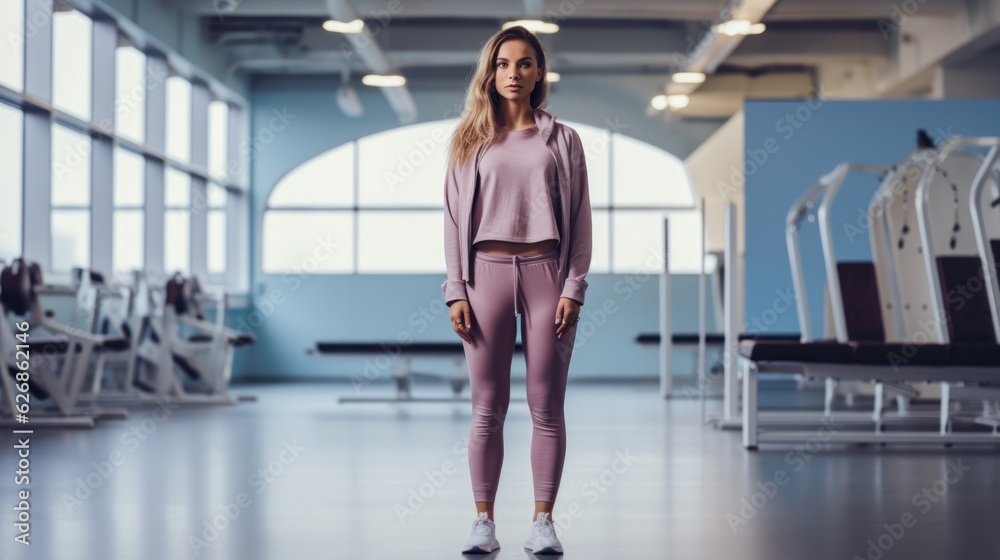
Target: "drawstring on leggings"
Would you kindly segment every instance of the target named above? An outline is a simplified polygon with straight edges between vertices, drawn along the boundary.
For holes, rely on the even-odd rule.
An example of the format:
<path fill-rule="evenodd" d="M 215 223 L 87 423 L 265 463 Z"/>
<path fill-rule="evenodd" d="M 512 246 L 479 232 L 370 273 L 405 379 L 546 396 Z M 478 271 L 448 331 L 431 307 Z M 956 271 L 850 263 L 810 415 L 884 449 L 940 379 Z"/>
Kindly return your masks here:
<path fill-rule="evenodd" d="M 514 315 L 515 317 L 519 316 L 518 299 L 519 275 L 518 256 L 514 254 L 513 258 L 514 280 Z"/>

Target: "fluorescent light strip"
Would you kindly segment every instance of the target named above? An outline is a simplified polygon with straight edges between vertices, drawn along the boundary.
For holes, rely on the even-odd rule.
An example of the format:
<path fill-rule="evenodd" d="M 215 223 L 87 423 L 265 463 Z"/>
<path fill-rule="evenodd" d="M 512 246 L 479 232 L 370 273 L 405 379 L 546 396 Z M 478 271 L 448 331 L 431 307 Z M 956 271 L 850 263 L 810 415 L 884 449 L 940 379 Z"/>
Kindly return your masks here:
<path fill-rule="evenodd" d="M 550 34 L 555 33 L 559 30 L 559 26 L 554 23 L 545 22 L 540 20 L 518 20 L 514 21 L 510 21 L 503 24 L 502 28 L 507 29 L 511 27 L 521 25 L 533 33 Z"/>
<path fill-rule="evenodd" d="M 657 110 L 663 110 L 667 108 L 676 109 L 682 109 L 688 106 L 690 99 L 687 95 L 657 95 L 651 99 L 651 106 Z"/>
<path fill-rule="evenodd" d="M 674 83 L 685 84 L 699 84 L 705 82 L 706 78 L 706 74 L 699 72 L 677 72 L 672 75 L 672 80 Z"/>
<path fill-rule="evenodd" d="M 406 81 L 405 77 L 401 75 L 384 75 L 371 74 L 363 76 L 362 80 L 362 84 L 375 87 L 397 87 L 405 85 Z"/>
<path fill-rule="evenodd" d="M 742 36 L 759 34 L 764 32 L 766 28 L 765 24 L 761 23 L 753 23 L 748 20 L 743 19 L 739 20 L 731 20 L 720 24 L 715 27 L 717 32 L 730 36 Z"/>
<path fill-rule="evenodd" d="M 343 22 L 331 19 L 324 22 L 323 27 L 326 31 L 334 33 L 351 34 L 358 34 L 362 32 L 364 28 L 364 24 L 363 20 L 359 19 L 352 20 L 351 22 Z"/>

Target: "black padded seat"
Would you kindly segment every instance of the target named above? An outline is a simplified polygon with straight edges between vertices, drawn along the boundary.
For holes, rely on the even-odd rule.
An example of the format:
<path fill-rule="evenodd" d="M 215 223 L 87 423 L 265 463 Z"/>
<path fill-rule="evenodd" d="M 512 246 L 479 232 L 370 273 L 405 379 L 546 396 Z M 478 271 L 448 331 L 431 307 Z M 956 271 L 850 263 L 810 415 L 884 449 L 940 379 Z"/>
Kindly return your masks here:
<path fill-rule="evenodd" d="M 69 349 L 69 338 L 63 335 L 56 335 L 54 336 L 29 336 L 29 343 L 32 347 L 32 349 L 45 355 L 55 353 L 66 353 Z"/>
<path fill-rule="evenodd" d="M 949 365 L 951 359 L 948 345 L 871 342 L 853 342 L 849 344 L 853 347 L 855 363 L 865 365 L 898 367 L 915 366 L 930 366 Z"/>
<path fill-rule="evenodd" d="M 228 343 L 236 347 L 254 344 L 255 342 L 255 336 L 250 333 L 236 332 L 238 333 L 228 336 Z M 189 336 L 188 340 L 192 342 L 209 342 L 213 339 L 211 335 L 204 333 L 197 333 Z"/>
<path fill-rule="evenodd" d="M 751 334 L 749 333 L 740 333 L 738 336 L 738 340 L 742 342 L 746 340 L 751 341 L 801 341 L 801 335 L 796 333 Z"/>
<path fill-rule="evenodd" d="M 101 345 L 97 347 L 98 350 L 119 351 L 124 351 L 129 349 L 130 345 L 129 339 L 119 336 L 101 336 Z"/>
<path fill-rule="evenodd" d="M 837 269 L 843 301 L 843 306 L 848 340 L 881 342 L 885 340 L 876 270 L 873 262 L 838 262 Z"/>
<path fill-rule="evenodd" d="M 699 333 L 673 333 L 672 338 L 672 344 L 695 344 L 699 343 Z M 660 333 L 641 333 L 635 337 L 635 342 L 642 344 L 659 345 L 661 338 Z M 714 333 L 706 333 L 706 344 L 723 344 L 725 340 L 724 334 Z"/>
<path fill-rule="evenodd" d="M 847 344 L 842 344 L 835 341 L 817 341 L 805 343 L 796 341 L 758 340 L 745 340 L 740 342 L 739 351 L 740 355 L 753 361 L 801 362 L 810 363 L 838 363 L 843 364 L 852 363 L 854 359 L 853 349 Z"/>
<path fill-rule="evenodd" d="M 248 345 L 251 345 L 255 343 L 255 337 L 252 333 L 238 332 L 229 338 L 229 342 L 236 347 L 240 347 Z"/>
<path fill-rule="evenodd" d="M 399 354 L 435 354 L 450 353 L 461 354 L 465 353 L 464 342 L 432 342 L 401 344 L 397 343 L 338 342 L 317 342 L 316 351 L 320 354 L 346 354 L 369 353 L 396 353 L 394 347 L 399 346 Z M 523 352 L 523 346 L 521 342 L 516 342 L 514 351 Z"/>
<path fill-rule="evenodd" d="M 1000 345 L 993 343 L 957 343 L 949 345 L 949 355 L 950 365 L 961 366 L 996 366 L 1000 369 Z"/>
<path fill-rule="evenodd" d="M 982 272 L 982 264 L 979 256 L 945 256 L 937 258 L 938 270 L 946 313 L 950 341 L 954 343 L 995 343 L 993 323 L 986 285 Z"/>

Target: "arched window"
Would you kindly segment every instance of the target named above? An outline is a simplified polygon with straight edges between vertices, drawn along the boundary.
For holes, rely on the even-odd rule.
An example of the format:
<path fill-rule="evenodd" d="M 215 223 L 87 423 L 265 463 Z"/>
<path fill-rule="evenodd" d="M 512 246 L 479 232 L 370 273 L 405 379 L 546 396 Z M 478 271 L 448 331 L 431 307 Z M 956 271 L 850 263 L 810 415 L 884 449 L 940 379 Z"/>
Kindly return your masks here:
<path fill-rule="evenodd" d="M 271 191 L 263 218 L 262 267 L 265 274 L 301 273 L 384 274 L 444 273 L 443 196 L 447 143 L 458 119 L 451 119 L 397 128 L 355 140 L 318 155 L 289 172 Z M 672 272 L 698 272 L 702 251 L 699 214 L 695 209 L 692 186 L 683 162 L 663 150 L 620 134 L 588 125 L 566 122 L 579 133 L 586 153 L 594 227 L 594 249 L 591 273 L 629 273 L 650 268 L 650 258 L 663 255 L 662 218 L 670 217 L 671 265 Z"/>

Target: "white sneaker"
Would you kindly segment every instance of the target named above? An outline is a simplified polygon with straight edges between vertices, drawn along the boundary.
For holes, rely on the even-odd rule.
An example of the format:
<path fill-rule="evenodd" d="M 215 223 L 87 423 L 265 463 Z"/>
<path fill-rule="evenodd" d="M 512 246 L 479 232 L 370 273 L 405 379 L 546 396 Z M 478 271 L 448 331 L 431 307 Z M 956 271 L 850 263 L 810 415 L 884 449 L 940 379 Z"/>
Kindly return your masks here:
<path fill-rule="evenodd" d="M 496 537 L 494 521 L 490 520 L 486 512 L 480 512 L 477 518 L 474 522 L 471 534 L 467 540 L 462 552 L 465 553 L 476 553 L 487 554 L 501 547 Z"/>
<path fill-rule="evenodd" d="M 553 554 L 551 555 L 563 554 L 563 548 L 555 532 L 555 528 L 551 520 L 549 512 L 540 512 L 535 520 L 532 524 L 531 534 L 523 547 L 529 550 L 536 554 Z"/>

